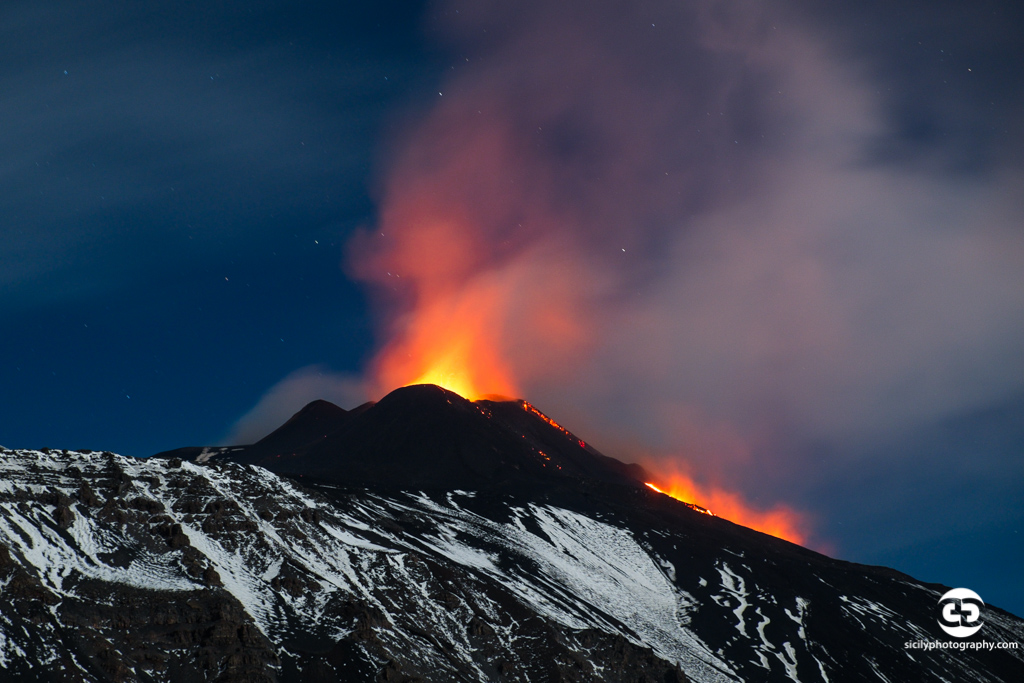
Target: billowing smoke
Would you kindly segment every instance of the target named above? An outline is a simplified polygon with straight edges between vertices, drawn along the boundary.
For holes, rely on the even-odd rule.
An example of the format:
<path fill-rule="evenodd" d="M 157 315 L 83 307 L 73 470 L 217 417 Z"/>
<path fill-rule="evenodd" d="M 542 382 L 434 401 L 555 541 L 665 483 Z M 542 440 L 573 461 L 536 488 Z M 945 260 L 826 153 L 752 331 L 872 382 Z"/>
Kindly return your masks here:
<path fill-rule="evenodd" d="M 379 192 L 380 219 L 348 245 L 348 272 L 367 284 L 382 316 L 382 346 L 363 380 L 331 377 L 327 382 L 353 403 L 420 380 L 442 383 L 471 398 L 493 393 L 526 397 L 612 455 L 644 462 L 665 475 L 662 482 L 684 490 L 696 480 L 709 498 L 730 489 L 787 524 L 800 521 L 778 503 L 845 478 L 860 490 L 891 472 L 881 516 L 907 507 L 908 471 L 955 466 L 956 449 L 942 449 L 944 462 L 911 462 L 913 449 L 879 448 L 923 427 L 1024 393 L 1024 173 L 996 153 L 970 168 L 957 160 L 984 156 L 970 134 L 915 147 L 895 124 L 893 98 L 872 64 L 792 3 L 594 1 L 440 4 L 430 29 L 453 55 L 451 73 L 430 109 L 388 146 Z M 312 400 L 322 380 L 300 372 L 268 395 L 250 431 L 302 394 Z M 959 103 L 952 131 L 970 127 L 975 106 Z M 941 484 L 918 494 L 927 507 Z"/>
<path fill-rule="evenodd" d="M 735 479 L 754 494 L 765 472 L 786 472 L 784 458 L 765 463 L 757 453 L 784 451 L 787 445 L 890 433 L 1000 399 L 1024 388 L 1024 235 L 1024 178 L 1007 170 L 954 176 L 936 159 L 887 160 L 881 150 L 895 135 L 866 66 L 832 51 L 820 31 L 796 20 L 785 4 L 618 2 L 444 3 L 433 28 L 456 56 L 433 110 L 401 140 L 393 141 L 378 225 L 358 237 L 351 250 L 351 271 L 387 302 L 386 344 L 373 366 L 377 394 L 421 377 L 444 376 L 470 364 L 472 393 L 515 393 L 528 397 L 591 438 L 640 455 L 683 458 L 710 478 Z"/>

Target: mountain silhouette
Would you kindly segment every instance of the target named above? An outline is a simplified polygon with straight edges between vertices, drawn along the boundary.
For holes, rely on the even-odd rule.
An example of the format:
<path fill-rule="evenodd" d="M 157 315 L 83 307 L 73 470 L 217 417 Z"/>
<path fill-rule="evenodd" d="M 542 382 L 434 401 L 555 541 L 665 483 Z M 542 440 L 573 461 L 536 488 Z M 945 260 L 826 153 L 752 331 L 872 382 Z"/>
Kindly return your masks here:
<path fill-rule="evenodd" d="M 978 634 L 962 641 L 945 634 L 938 619 L 947 586 L 925 583 L 892 569 L 845 562 L 725 520 L 647 488 L 644 469 L 608 458 L 526 401 L 468 400 L 434 385 L 409 386 L 351 410 L 315 400 L 262 440 L 250 445 L 182 448 L 143 460 L 90 451 L 0 451 L 0 681 L 347 683 L 378 682 L 738 683 L 748 681 L 1021 681 L 1024 674 L 1024 621 L 992 605 L 983 606 Z M 966 648 L 983 641 L 1006 646 Z"/>

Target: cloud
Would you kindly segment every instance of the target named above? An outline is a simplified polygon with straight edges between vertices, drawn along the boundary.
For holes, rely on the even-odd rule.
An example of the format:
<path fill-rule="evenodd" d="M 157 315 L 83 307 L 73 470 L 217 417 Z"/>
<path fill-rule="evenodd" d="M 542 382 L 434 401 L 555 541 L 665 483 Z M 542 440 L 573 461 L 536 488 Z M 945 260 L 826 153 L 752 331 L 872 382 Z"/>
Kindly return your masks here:
<path fill-rule="evenodd" d="M 582 429 L 692 460 L 767 495 L 779 472 L 806 465 L 787 446 L 883 438 L 1007 399 L 1024 388 L 1024 238 L 1023 175 L 991 154 L 988 165 L 963 173 L 941 160 L 963 140 L 937 141 L 924 153 L 887 158 L 877 152 L 903 135 L 865 60 L 833 45 L 824 26 L 800 19 L 795 5 L 775 2 L 754 13 L 746 4 L 588 3 L 480 4 L 467 13 L 439 12 L 436 30 L 463 58 L 430 115 L 393 146 L 378 231 L 368 231 L 355 245 L 353 274 L 377 286 L 395 311 L 377 372 L 396 354 L 408 359 L 428 311 L 459 310 L 453 325 L 473 326 L 457 301 L 473 300 L 486 319 L 489 353 L 496 346 L 520 390 L 554 414 L 575 416 Z"/>
<path fill-rule="evenodd" d="M 333 373 L 321 366 L 308 366 L 291 373 L 266 392 L 256 405 L 237 421 L 227 436 L 219 442 L 224 445 L 233 445 L 254 443 L 280 426 L 309 402 L 320 399 L 329 401 L 347 410 L 366 402 L 366 390 L 362 380 L 353 376 Z"/>

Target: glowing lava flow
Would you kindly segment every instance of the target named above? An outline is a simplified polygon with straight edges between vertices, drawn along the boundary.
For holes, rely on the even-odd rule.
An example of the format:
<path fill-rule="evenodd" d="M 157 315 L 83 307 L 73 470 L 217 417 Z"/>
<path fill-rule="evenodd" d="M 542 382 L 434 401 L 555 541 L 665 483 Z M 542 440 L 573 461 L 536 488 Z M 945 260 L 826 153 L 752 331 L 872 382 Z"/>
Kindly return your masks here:
<path fill-rule="evenodd" d="M 672 496 L 670 496 L 683 503 L 698 512 L 712 516 L 716 516 L 713 512 L 697 504 Z M 645 485 L 655 491 L 664 495 L 670 495 L 651 482 L 645 482 Z"/>
<path fill-rule="evenodd" d="M 656 484 L 647 481 L 646 485 L 653 490 L 685 503 L 702 513 L 722 517 L 730 521 L 797 544 L 806 545 L 806 534 L 802 531 L 805 522 L 796 511 L 784 506 L 779 506 L 767 511 L 755 510 L 745 503 L 737 494 L 714 487 L 703 490 L 687 476 L 677 473 L 668 477 L 668 481 Z M 709 505 L 706 508 L 696 504 L 694 500 Z"/>
<path fill-rule="evenodd" d="M 539 410 L 530 403 L 526 401 L 521 401 L 524 410 L 535 415 L 564 434 L 571 439 L 576 440 L 581 448 L 586 448 L 586 443 L 582 440 L 577 439 L 574 435 L 548 416 Z"/>

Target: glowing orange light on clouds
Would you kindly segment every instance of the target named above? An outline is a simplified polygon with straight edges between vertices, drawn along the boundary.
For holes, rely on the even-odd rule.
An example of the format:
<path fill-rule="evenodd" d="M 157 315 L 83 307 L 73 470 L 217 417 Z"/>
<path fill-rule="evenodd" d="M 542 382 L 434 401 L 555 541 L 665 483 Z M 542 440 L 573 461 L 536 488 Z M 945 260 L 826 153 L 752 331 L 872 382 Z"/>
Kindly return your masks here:
<path fill-rule="evenodd" d="M 418 276 L 406 277 L 414 283 L 414 300 L 411 309 L 395 323 L 393 339 L 380 352 L 375 361 L 375 378 L 381 395 L 396 387 L 417 384 L 436 384 L 473 401 L 496 396 L 521 397 L 519 379 L 527 379 L 544 368 L 530 366 L 544 361 L 549 368 L 557 367 L 557 354 L 551 356 L 551 349 L 579 349 L 584 328 L 572 315 L 572 297 L 549 295 L 559 287 L 535 292 L 528 272 L 513 265 L 449 283 L 437 272 L 423 265 Z M 698 485 L 691 477 L 679 471 L 665 472 L 663 467 L 646 465 L 648 470 L 657 473 L 649 487 L 689 504 L 700 510 L 801 545 L 806 542 L 805 521 L 799 513 L 783 505 L 761 511 L 746 503 L 739 494 L 718 487 Z M 555 427 L 563 428 L 526 402 L 523 409 L 534 412 Z M 513 314 L 525 302 L 529 303 L 529 316 Z M 429 240 L 422 244 L 424 259 L 430 261 Z M 510 346 L 509 339 L 519 342 Z"/>
<path fill-rule="evenodd" d="M 604 285 L 604 269 L 591 266 L 565 228 L 576 213 L 564 208 L 548 168 L 532 157 L 533 138 L 523 139 L 518 122 L 506 118 L 500 107 L 481 117 L 481 100 L 449 96 L 398 145 L 383 190 L 380 219 L 375 227 L 358 232 L 348 247 L 348 269 L 353 277 L 376 286 L 375 293 L 393 317 L 385 321 L 384 337 L 389 340 L 372 361 L 373 392 L 381 395 L 399 386 L 433 382 L 473 400 L 493 393 L 518 398 L 535 377 L 556 377 L 585 352 L 591 342 L 588 307 Z"/>
<path fill-rule="evenodd" d="M 802 545 L 807 544 L 806 521 L 800 513 L 784 505 L 778 505 L 766 511 L 755 509 L 744 501 L 739 494 L 713 486 L 707 487 L 699 485 L 690 477 L 680 472 L 674 472 L 666 476 L 658 476 L 655 483 L 648 482 L 647 486 L 654 490 L 686 503 L 692 504 L 705 509 L 707 513 L 724 518 L 735 523 Z M 648 470 L 653 469 L 645 465 Z"/>
<path fill-rule="evenodd" d="M 401 240 L 400 258 L 385 259 L 389 267 L 402 267 L 404 272 L 386 271 L 388 277 L 400 275 L 411 299 L 404 314 L 393 322 L 391 340 L 378 354 L 374 362 L 374 375 L 380 396 L 396 387 L 417 384 L 436 384 L 473 401 L 496 396 L 522 397 L 521 384 L 542 373 L 550 377 L 574 354 L 586 347 L 587 331 L 571 283 L 571 273 L 546 265 L 539 269 L 548 276 L 537 277 L 537 258 L 513 260 L 477 273 L 465 273 L 465 263 L 473 262 L 477 246 L 456 221 L 428 223 L 423 233 L 407 228 L 418 237 L 411 246 Z M 805 543 L 804 521 L 800 514 L 784 505 L 761 511 L 746 503 L 739 494 L 717 487 L 700 486 L 691 477 L 679 471 L 667 472 L 658 465 L 647 469 L 656 473 L 651 488 L 730 521 L 797 543 Z M 561 430 L 558 424 L 526 402 L 523 407 Z"/>
<path fill-rule="evenodd" d="M 379 224 L 356 235 L 349 246 L 349 273 L 373 286 L 391 314 L 384 328 L 387 341 L 372 361 L 373 392 L 379 397 L 399 386 L 428 383 L 439 385 L 472 400 L 499 395 L 523 398 L 523 389 L 539 381 L 551 387 L 563 377 L 569 381 L 600 335 L 600 308 L 620 287 L 604 256 L 580 248 L 572 231 L 559 228 L 580 218 L 564 206 L 556 189 L 559 173 L 524 156 L 534 143 L 519 138 L 519 126 L 503 122 L 499 114 L 480 115 L 480 106 L 462 107 L 456 98 L 446 97 L 438 110 L 408 141 L 387 179 Z M 762 512 L 745 503 L 738 494 L 715 487 L 698 487 L 690 477 L 653 468 L 655 485 L 669 495 L 708 509 L 727 519 L 798 543 L 804 541 L 801 516 L 784 506 Z"/>
<path fill-rule="evenodd" d="M 385 391 L 398 386 L 429 383 L 444 387 L 470 400 L 476 400 L 492 394 L 516 396 L 519 392 L 511 371 L 501 353 L 502 344 L 500 320 L 495 318 L 502 310 L 501 304 L 502 292 L 497 288 L 478 285 L 437 298 L 415 310 L 405 321 L 404 334 L 396 338 L 378 357 L 377 380 Z"/>
<path fill-rule="evenodd" d="M 377 392 L 382 395 L 395 387 L 427 383 L 439 385 L 472 400 L 495 396 L 520 397 L 522 384 L 539 375 L 551 377 L 570 365 L 590 341 L 572 267 L 561 267 L 561 251 L 550 246 L 508 256 L 504 261 L 476 272 L 467 272 L 466 264 L 479 260 L 473 240 L 459 236 L 467 230 L 454 221 L 429 223 L 432 239 L 418 239 L 416 250 L 403 245 L 399 259 L 386 249 L 366 261 L 373 266 L 375 280 L 380 282 L 380 268 L 396 267 L 383 279 L 405 295 L 404 312 L 390 323 L 389 343 L 378 352 L 372 367 Z M 406 230 L 392 230 L 402 236 L 414 230 L 405 225 Z M 415 262 L 414 252 L 423 263 Z"/>

